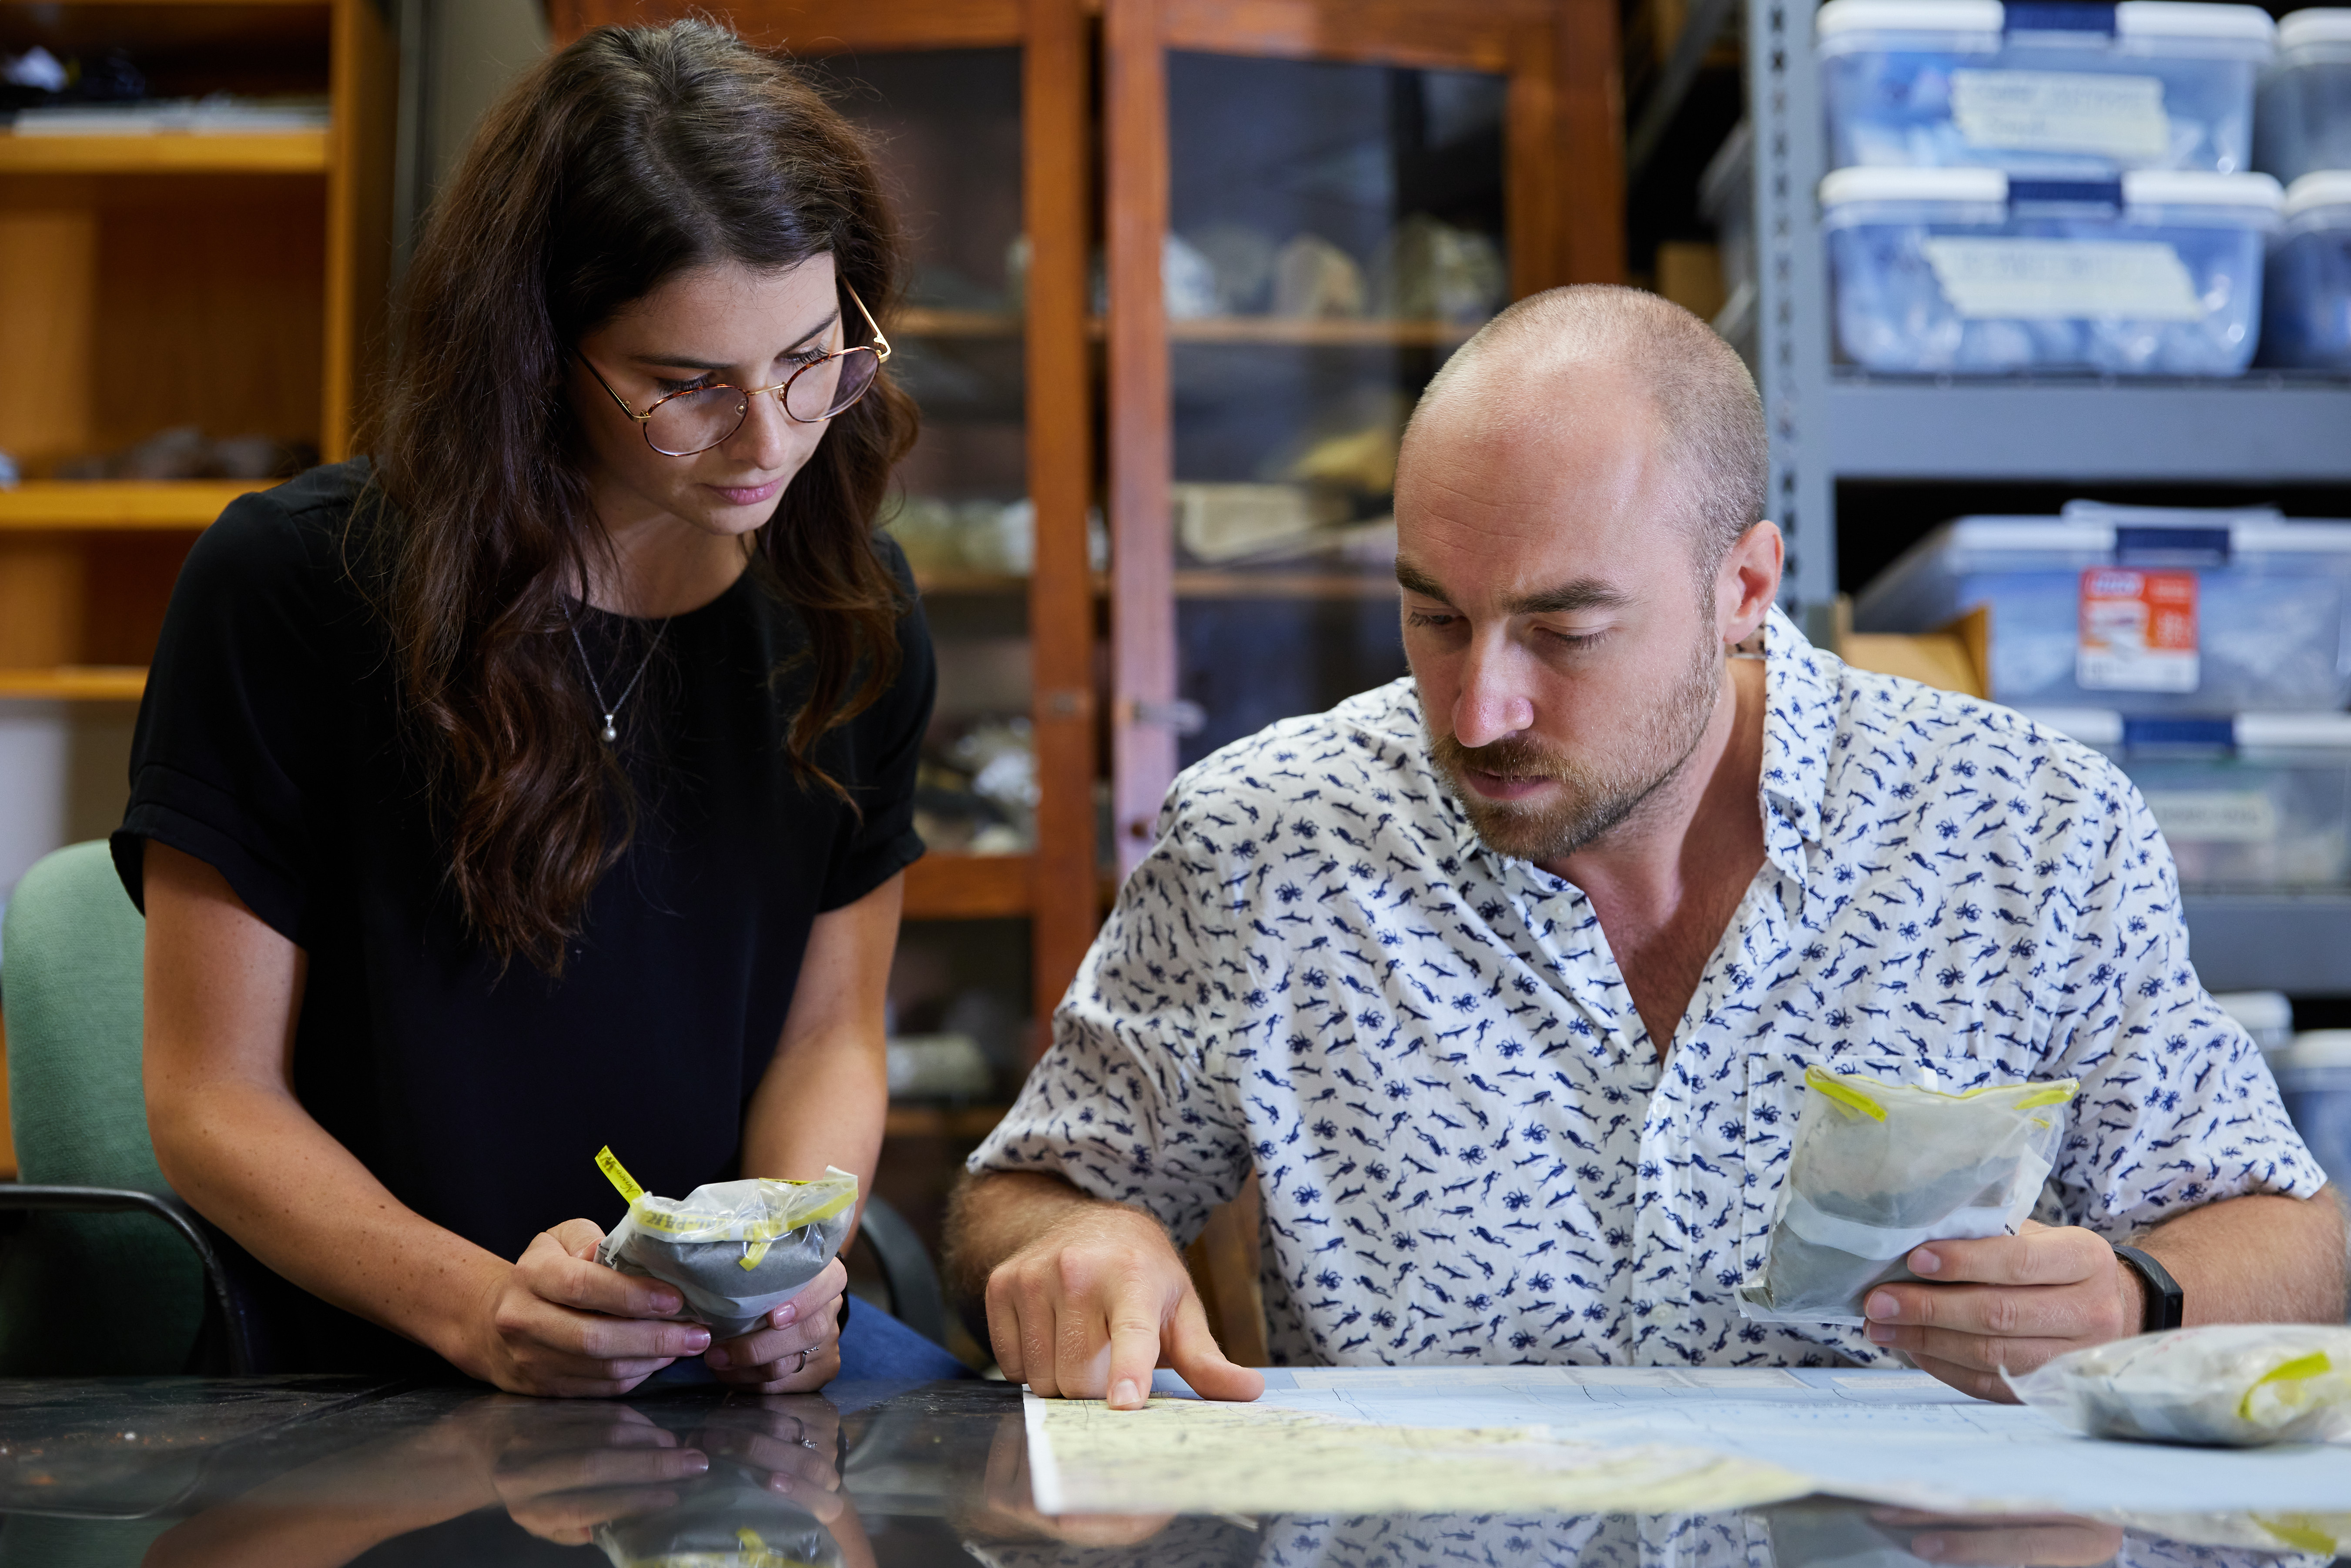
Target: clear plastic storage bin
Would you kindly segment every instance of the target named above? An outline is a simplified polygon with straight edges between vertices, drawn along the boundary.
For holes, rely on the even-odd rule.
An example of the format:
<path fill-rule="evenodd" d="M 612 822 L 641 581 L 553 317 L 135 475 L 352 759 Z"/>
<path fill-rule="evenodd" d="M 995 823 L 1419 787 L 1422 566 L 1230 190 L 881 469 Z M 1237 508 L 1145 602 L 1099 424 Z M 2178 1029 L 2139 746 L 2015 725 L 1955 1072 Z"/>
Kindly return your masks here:
<path fill-rule="evenodd" d="M 1891 565 L 1856 601 L 1857 631 L 1910 632 L 1935 629 L 1979 605 L 1991 609 L 1990 696 L 2011 706 L 2101 707 L 2146 716 L 2341 709 L 2351 697 L 2351 522 L 2283 521 L 2273 512 L 2221 513 L 2111 507 L 2074 502 L 2061 517 L 1969 517 L 1940 526 Z"/>
<path fill-rule="evenodd" d="M 2343 887 L 2351 883 L 2351 713 L 2263 713 L 2215 718 L 2127 717 L 2112 710 L 2028 710 L 2029 716 L 2113 758 L 2137 787 L 2172 852 L 2182 888 L 2196 891 L 2264 891 Z"/>
<path fill-rule="evenodd" d="M 2283 1105 L 2315 1160 L 2336 1186 L 2351 1186 L 2351 1030 L 2329 1030 L 2300 1032 L 2286 1051 L 2271 1061 Z"/>
<path fill-rule="evenodd" d="M 2047 176 L 2097 177 L 2138 168 L 2241 172 L 2251 167 L 2254 83 L 2274 49 L 2275 28 L 2266 12 L 2253 5 L 2124 0 L 2120 5 L 2002 3 L 1999 0 L 1831 0 L 1816 13 L 1816 39 L 1833 166 L 1989 167 Z"/>
<path fill-rule="evenodd" d="M 2351 170 L 2351 8 L 2320 8 L 2294 12 L 2279 22 L 2276 68 L 2262 77 L 2256 90 L 2255 166 L 2288 183 L 2321 170 Z"/>
<path fill-rule="evenodd" d="M 2283 196 L 2269 175 L 2136 172 L 2107 182 L 2029 180 L 1985 169 L 1842 169 L 1824 179 L 1820 191 L 1835 298 L 1838 345 L 1845 358 L 1871 371 L 1893 373 L 1995 374 L 2027 370 L 2077 370 L 2116 374 L 2236 375 L 2248 366 L 2257 342 L 2263 251 Z"/>
<path fill-rule="evenodd" d="M 2286 193 L 2280 228 L 2270 247 L 2264 286 L 2261 361 L 2269 366 L 2351 370 L 2351 169 L 2304 174 Z"/>

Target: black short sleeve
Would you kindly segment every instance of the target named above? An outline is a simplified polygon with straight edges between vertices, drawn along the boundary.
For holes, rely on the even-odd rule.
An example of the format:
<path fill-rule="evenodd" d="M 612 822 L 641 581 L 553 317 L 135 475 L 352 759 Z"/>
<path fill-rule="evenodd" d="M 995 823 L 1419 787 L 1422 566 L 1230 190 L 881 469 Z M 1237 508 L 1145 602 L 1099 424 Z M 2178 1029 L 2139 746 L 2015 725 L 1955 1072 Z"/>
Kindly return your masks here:
<path fill-rule="evenodd" d="M 875 704 L 849 726 L 855 760 L 850 765 L 858 782 L 852 796 L 862 817 L 835 849 L 819 904 L 827 913 L 856 902 L 923 855 L 926 848 L 914 827 L 914 801 L 921 749 L 933 709 L 936 687 L 935 659 L 925 622 L 918 605 L 899 619 L 896 630 L 901 659 L 897 677 Z M 883 536 L 877 545 L 911 601 L 914 592 L 910 570 L 896 543 Z"/>
<path fill-rule="evenodd" d="M 332 540 L 302 522 L 303 486 L 241 497 L 197 539 L 176 584 L 138 716 L 132 752 L 131 805 L 110 844 L 125 889 L 143 911 L 142 849 L 152 838 L 214 865 L 253 913 L 290 941 L 299 943 L 317 857 L 306 823 L 322 735 L 330 729 L 336 695 L 322 688 L 329 651 L 322 645 L 352 608 L 321 589 L 338 580 L 311 558 Z"/>

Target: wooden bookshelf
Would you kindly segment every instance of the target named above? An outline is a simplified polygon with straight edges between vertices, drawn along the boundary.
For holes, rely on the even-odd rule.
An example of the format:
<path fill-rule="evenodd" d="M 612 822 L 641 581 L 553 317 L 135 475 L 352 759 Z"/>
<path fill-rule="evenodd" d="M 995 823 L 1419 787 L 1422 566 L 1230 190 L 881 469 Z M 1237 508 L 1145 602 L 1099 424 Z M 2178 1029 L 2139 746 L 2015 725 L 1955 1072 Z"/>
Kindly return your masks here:
<path fill-rule="evenodd" d="M 0 174 L 325 174 L 329 167 L 329 132 L 322 130 L 228 133 L 168 131 L 80 135 L 26 135 L 0 131 Z"/>
<path fill-rule="evenodd" d="M 120 666 L 61 666 L 47 669 L 0 669 L 0 698 L 36 699 L 96 702 L 138 702 L 143 694 L 147 671 L 143 668 Z"/>
<path fill-rule="evenodd" d="M 1016 312 L 955 310 L 907 306 L 892 314 L 884 327 L 887 333 L 914 338 L 1019 339 L 1023 331 L 1023 317 Z"/>
<path fill-rule="evenodd" d="M 888 1138 L 939 1138 L 976 1144 L 988 1135 L 1010 1108 L 1005 1104 L 944 1105 L 892 1103 L 886 1113 L 884 1133 Z"/>
<path fill-rule="evenodd" d="M 0 492 L 0 530 L 110 530 L 200 529 L 210 525 L 237 497 L 272 486 L 276 481 L 31 481 Z"/>
<path fill-rule="evenodd" d="M 1024 917 L 1033 911 L 1034 857 L 1027 855 L 984 856 L 931 853 L 908 868 L 904 915 L 906 920 L 937 920 Z"/>
<path fill-rule="evenodd" d="M 1280 345 L 1319 347 L 1454 347 L 1467 340 L 1483 323 L 1465 324 L 1438 320 L 1404 320 L 1354 318 L 1298 319 L 1250 316 L 1228 316 L 1170 319 L 1166 328 L 1170 342 Z"/>

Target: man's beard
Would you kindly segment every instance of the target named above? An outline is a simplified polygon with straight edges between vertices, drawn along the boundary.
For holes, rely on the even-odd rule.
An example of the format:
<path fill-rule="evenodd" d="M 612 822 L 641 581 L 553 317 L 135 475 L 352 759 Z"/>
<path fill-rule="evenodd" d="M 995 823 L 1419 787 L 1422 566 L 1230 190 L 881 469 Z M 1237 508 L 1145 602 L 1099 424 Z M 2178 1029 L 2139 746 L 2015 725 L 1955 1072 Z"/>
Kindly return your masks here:
<path fill-rule="evenodd" d="M 1720 643 L 1704 639 L 1679 680 L 1633 727 L 1614 756 L 1598 763 L 1560 756 L 1527 736 L 1512 736 L 1476 748 L 1462 747 L 1451 735 L 1437 735 L 1426 710 L 1423 716 L 1432 758 L 1447 789 L 1459 801 L 1483 842 L 1497 853 L 1544 865 L 1573 854 L 1622 824 L 1634 811 L 1681 772 L 1700 741 L 1719 699 L 1723 668 Z M 1473 769 L 1513 779 L 1542 778 L 1560 786 L 1532 803 L 1497 801 L 1479 795 L 1465 778 Z"/>

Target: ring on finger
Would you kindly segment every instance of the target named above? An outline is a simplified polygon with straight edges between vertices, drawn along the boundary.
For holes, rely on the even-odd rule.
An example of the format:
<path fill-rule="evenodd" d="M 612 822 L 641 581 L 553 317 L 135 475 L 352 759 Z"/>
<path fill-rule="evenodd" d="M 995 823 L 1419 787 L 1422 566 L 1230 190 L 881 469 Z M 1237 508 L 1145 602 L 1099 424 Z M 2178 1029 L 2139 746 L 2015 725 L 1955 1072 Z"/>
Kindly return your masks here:
<path fill-rule="evenodd" d="M 804 1371 L 810 1354 L 808 1350 L 804 1349 L 796 1353 L 797 1358 L 792 1375 L 797 1375 Z"/>

